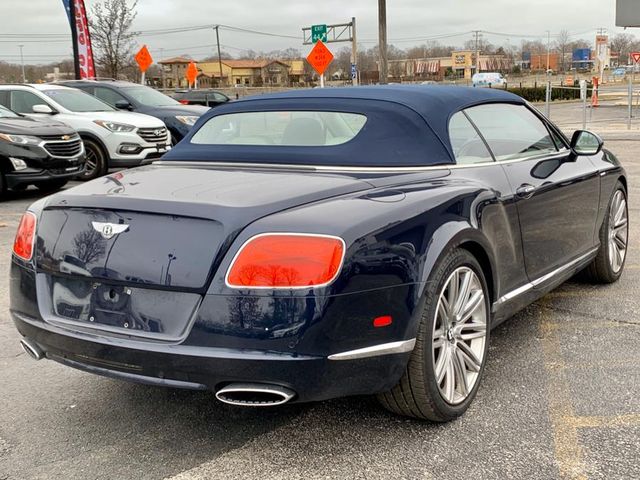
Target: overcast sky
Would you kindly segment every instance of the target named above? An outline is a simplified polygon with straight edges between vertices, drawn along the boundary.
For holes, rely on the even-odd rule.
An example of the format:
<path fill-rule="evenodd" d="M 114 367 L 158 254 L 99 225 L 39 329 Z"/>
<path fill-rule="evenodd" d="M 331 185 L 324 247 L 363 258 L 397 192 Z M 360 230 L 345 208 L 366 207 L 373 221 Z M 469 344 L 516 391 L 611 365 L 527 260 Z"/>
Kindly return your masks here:
<path fill-rule="evenodd" d="M 508 34 L 508 36 L 484 35 L 491 43 L 519 45 L 526 34 L 546 39 L 546 29 L 553 34 L 564 28 L 579 38 L 592 40 L 598 27 L 605 27 L 611 35 L 624 30 L 615 27 L 615 0 L 387 0 L 389 42 L 401 48 L 422 43 L 429 37 L 465 32 L 477 29 Z M 359 42 L 365 47 L 372 47 L 377 42 L 377 0 L 139 0 L 134 28 L 139 31 L 211 24 L 221 24 L 279 34 L 296 36 L 300 39 L 272 37 L 220 30 L 222 48 L 235 56 L 241 56 L 244 49 L 264 51 L 294 47 L 306 54 L 310 48 L 301 44 L 301 28 L 316 23 L 344 23 L 356 16 Z M 61 35 L 69 35 L 69 27 L 61 0 L 0 0 L 0 60 L 19 62 L 19 44 L 24 44 L 25 63 L 46 63 L 68 57 L 71 51 L 70 41 Z M 160 48 L 164 58 L 189 52 L 196 59 L 212 54 L 215 42 L 214 31 L 208 30 L 138 37 L 138 44 L 147 44 L 156 60 L 160 58 Z M 471 34 L 440 39 L 441 43 L 459 45 L 471 38 Z M 57 34 L 45 39 L 38 39 L 29 34 Z M 88 9 L 100 0 L 85 0 Z M 640 34 L 640 30 L 631 28 L 630 33 Z M 335 44 L 330 48 L 340 48 L 343 44 Z"/>

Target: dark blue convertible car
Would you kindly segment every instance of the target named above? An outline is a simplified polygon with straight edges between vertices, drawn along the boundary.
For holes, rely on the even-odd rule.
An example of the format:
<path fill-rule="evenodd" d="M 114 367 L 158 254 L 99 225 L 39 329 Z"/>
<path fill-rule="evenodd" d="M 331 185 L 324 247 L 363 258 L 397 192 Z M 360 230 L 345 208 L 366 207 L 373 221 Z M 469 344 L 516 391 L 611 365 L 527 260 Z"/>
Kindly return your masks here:
<path fill-rule="evenodd" d="M 597 283 L 615 282 L 623 272 L 628 238 L 627 181 L 620 163 L 595 134 L 578 130 L 570 140 L 521 98 L 503 91 L 434 86 L 393 86 L 299 91 L 256 97 L 221 106 L 202 117 L 181 143 L 156 164 L 110 175 L 35 202 L 25 213 L 16 236 L 11 269 L 11 312 L 26 351 L 36 359 L 46 358 L 92 373 L 153 385 L 210 390 L 224 403 L 264 406 L 376 393 L 384 406 L 400 414 L 443 422 L 464 413 L 477 392 L 487 357 L 490 329 L 577 273 Z"/>

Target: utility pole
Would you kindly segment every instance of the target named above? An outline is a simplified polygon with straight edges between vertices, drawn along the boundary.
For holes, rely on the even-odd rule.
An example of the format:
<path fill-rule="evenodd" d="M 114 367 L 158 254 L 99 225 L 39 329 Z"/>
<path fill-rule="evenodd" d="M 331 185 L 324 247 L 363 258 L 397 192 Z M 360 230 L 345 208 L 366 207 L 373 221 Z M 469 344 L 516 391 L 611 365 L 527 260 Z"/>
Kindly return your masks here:
<path fill-rule="evenodd" d="M 475 36 L 475 57 L 474 61 L 475 67 L 475 72 L 473 73 L 479 73 L 480 71 L 480 61 L 479 40 L 481 36 L 481 32 L 480 30 L 476 30 L 473 32 Z"/>
<path fill-rule="evenodd" d="M 547 35 L 547 57 L 546 66 L 547 74 L 550 69 L 550 31 L 548 30 L 546 31 Z"/>
<path fill-rule="evenodd" d="M 165 74 L 165 68 L 164 64 L 159 63 L 161 70 L 161 81 L 162 89 L 166 89 Z M 160 48 L 160 61 L 161 63 L 164 59 L 164 48 Z"/>
<path fill-rule="evenodd" d="M 19 44 L 21 45 L 18 45 L 20 49 L 21 69 L 22 71 L 22 82 L 25 83 L 26 83 L 25 67 L 24 62 L 23 53 L 23 49 L 24 45 L 23 44 Z"/>
<path fill-rule="evenodd" d="M 386 12 L 386 0 L 378 0 L 379 40 L 379 84 L 387 84 L 388 80 L 387 46 L 387 35 Z"/>
<path fill-rule="evenodd" d="M 352 64 L 355 68 L 355 75 L 352 74 L 352 85 L 357 86 L 358 84 L 357 52 L 356 29 L 356 21 L 355 17 L 352 17 Z"/>
<path fill-rule="evenodd" d="M 222 83 L 223 73 L 221 58 L 221 52 L 219 38 L 219 25 L 214 26 L 216 33 L 217 50 L 218 56 L 219 69 L 220 79 L 220 83 Z"/>

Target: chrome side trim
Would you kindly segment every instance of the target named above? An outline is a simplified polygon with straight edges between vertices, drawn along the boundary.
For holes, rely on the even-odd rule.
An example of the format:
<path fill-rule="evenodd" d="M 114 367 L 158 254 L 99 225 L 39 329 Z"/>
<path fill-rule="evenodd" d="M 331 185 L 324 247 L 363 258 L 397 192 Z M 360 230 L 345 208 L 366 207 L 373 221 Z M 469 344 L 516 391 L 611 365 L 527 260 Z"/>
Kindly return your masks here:
<path fill-rule="evenodd" d="M 354 350 L 333 354 L 328 356 L 328 360 L 349 360 L 373 357 L 377 356 L 393 354 L 410 352 L 415 348 L 416 339 L 414 338 L 408 340 L 381 344 Z"/>
<path fill-rule="evenodd" d="M 566 264 L 541 277 L 519 287 L 509 292 L 498 299 L 495 304 L 500 305 L 528 291 L 541 285 L 555 277 L 565 272 L 582 261 L 586 259 L 597 251 L 599 247 L 597 247 Z"/>
<path fill-rule="evenodd" d="M 401 167 L 371 167 L 349 166 L 332 166 L 301 164 L 283 164 L 239 162 L 228 162 L 206 161 L 202 162 L 167 160 L 158 160 L 153 162 L 154 165 L 167 166 L 200 167 L 207 167 L 241 169 L 245 168 L 269 170 L 270 169 L 276 169 L 299 170 L 317 172 L 352 172 L 375 173 L 407 173 L 438 170 L 451 170 L 473 168 L 502 165 L 531 160 L 546 160 L 567 156 L 567 151 L 563 150 L 555 154 L 537 157 L 529 157 L 498 161 L 490 161 L 472 164 L 443 164 L 427 166 Z"/>

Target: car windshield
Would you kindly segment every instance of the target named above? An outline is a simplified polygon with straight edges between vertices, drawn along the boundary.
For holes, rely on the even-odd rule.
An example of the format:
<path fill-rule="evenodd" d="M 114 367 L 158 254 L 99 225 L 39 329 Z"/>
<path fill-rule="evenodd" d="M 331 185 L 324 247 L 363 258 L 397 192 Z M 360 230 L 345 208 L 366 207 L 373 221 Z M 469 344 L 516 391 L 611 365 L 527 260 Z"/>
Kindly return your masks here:
<path fill-rule="evenodd" d="M 220 115 L 212 118 L 191 138 L 191 143 L 198 144 L 223 145 L 269 145 L 292 146 L 323 146 L 344 144 L 354 138 L 364 126 L 367 120 L 366 115 L 350 113 L 322 111 L 267 111 L 263 112 L 248 112 Z"/>
<path fill-rule="evenodd" d="M 124 88 L 121 90 L 131 97 L 140 104 L 146 106 L 169 106 L 180 105 L 179 102 L 168 96 L 149 87 L 142 86 L 138 87 L 130 87 Z"/>
<path fill-rule="evenodd" d="M 71 89 L 61 89 L 46 90 L 42 92 L 63 107 L 72 112 L 86 112 L 109 111 L 115 111 L 112 107 L 95 97 L 79 90 Z"/>
<path fill-rule="evenodd" d="M 19 117 L 19 115 L 18 115 L 12 111 L 2 106 L 0 106 L 0 118 L 12 118 Z"/>

